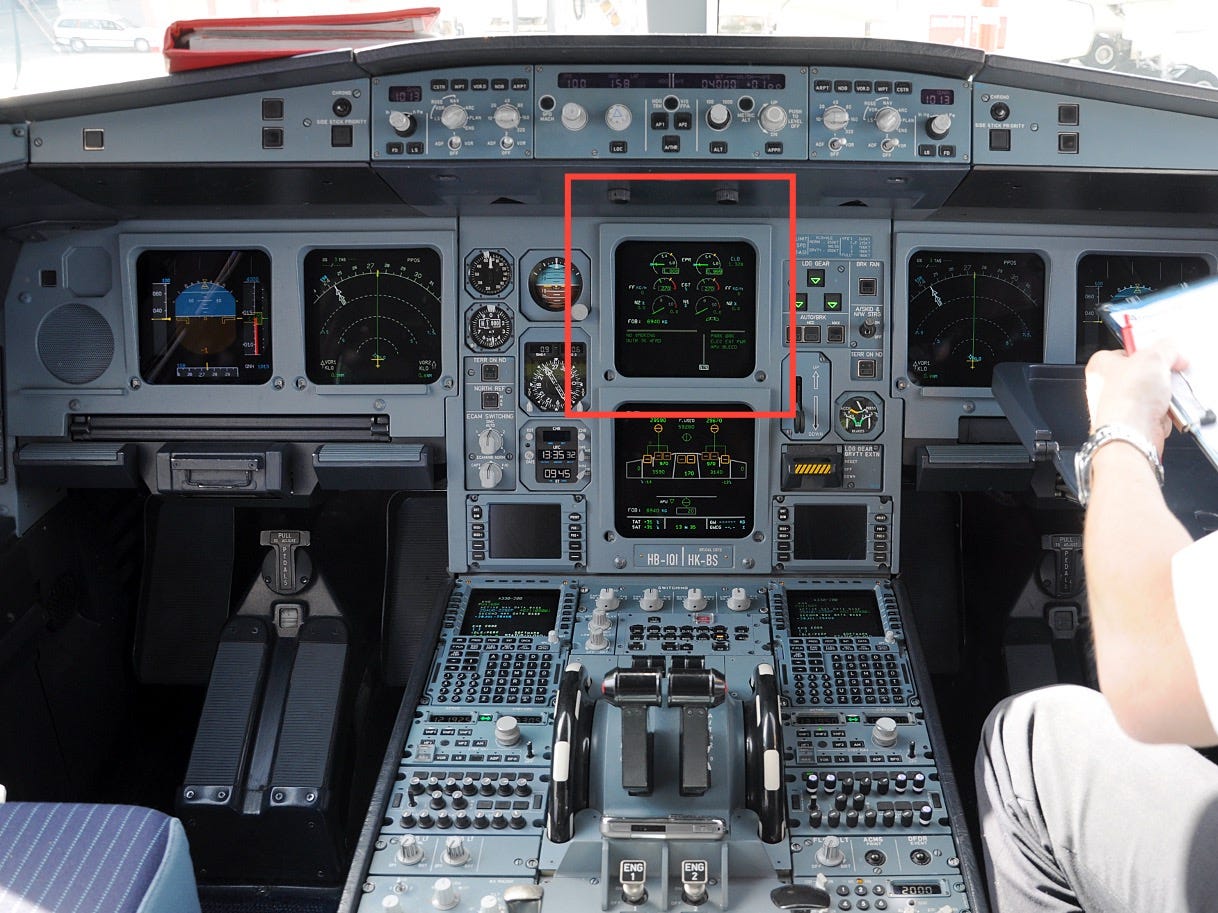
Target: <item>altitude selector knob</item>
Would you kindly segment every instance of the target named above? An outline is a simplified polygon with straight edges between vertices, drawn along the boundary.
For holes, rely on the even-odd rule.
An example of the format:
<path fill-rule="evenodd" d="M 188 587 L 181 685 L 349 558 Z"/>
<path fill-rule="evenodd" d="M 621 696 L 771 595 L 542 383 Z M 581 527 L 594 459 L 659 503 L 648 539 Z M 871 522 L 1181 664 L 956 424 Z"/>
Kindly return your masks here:
<path fill-rule="evenodd" d="M 389 124 L 396 134 L 403 137 L 407 137 L 413 134 L 417 128 L 417 122 L 414 116 L 409 113 L 401 111 L 392 111 L 389 115 Z"/>
<path fill-rule="evenodd" d="M 468 113 L 465 108 L 457 104 L 450 104 L 443 109 L 440 116 L 441 123 L 446 128 L 452 130 L 458 130 L 465 126 L 468 120 Z"/>
<path fill-rule="evenodd" d="M 759 122 L 762 129 L 772 133 L 778 133 L 785 127 L 788 121 L 787 111 L 782 106 L 775 104 L 770 104 L 763 107 L 759 114 Z"/>
<path fill-rule="evenodd" d="M 586 109 L 581 105 L 575 102 L 569 102 L 564 104 L 560 114 L 562 125 L 567 129 L 574 132 L 582 130 L 587 125 L 588 117 Z"/>
<path fill-rule="evenodd" d="M 707 124 L 711 129 L 718 130 L 723 130 L 730 124 L 732 117 L 730 109 L 724 103 L 714 103 L 707 111 L 706 118 Z"/>
<path fill-rule="evenodd" d="M 492 119 L 499 128 L 506 130 L 514 129 L 520 125 L 521 119 L 520 111 L 515 106 L 508 104 L 497 106 Z"/>
<path fill-rule="evenodd" d="M 843 129 L 849 124 L 850 118 L 849 112 L 840 105 L 833 105 L 826 108 L 821 116 L 822 122 L 826 129 L 833 131 L 838 131 Z"/>
<path fill-rule="evenodd" d="M 890 106 L 885 106 L 877 111 L 874 121 L 877 129 L 885 133 L 889 133 L 899 129 L 902 121 L 900 112 L 896 109 Z"/>

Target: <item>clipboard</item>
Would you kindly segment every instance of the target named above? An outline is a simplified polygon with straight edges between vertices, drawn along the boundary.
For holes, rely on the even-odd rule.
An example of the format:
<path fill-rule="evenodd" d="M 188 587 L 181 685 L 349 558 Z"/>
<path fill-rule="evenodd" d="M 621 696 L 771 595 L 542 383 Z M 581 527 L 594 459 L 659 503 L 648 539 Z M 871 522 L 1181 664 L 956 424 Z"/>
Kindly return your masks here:
<path fill-rule="evenodd" d="M 1189 364 L 1184 371 L 1173 373 L 1171 415 L 1181 429 L 1192 435 L 1212 465 L 1218 470 L 1218 276 L 1199 282 L 1164 290 L 1146 296 L 1131 296 L 1102 305 L 1097 310 L 1101 319 L 1128 352 L 1163 339 L 1170 339 Z"/>

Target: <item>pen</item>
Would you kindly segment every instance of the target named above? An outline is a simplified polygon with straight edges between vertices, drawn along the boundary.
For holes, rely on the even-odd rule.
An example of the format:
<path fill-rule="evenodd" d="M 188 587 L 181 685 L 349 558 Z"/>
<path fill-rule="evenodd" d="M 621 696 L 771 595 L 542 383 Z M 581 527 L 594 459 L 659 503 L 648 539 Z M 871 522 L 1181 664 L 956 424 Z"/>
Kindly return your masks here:
<path fill-rule="evenodd" d="M 1122 343 L 1126 352 L 1132 355 L 1136 350 L 1136 348 L 1133 336 L 1133 329 L 1130 320 L 1129 313 L 1124 313 L 1124 323 L 1121 329 L 1121 333 Z"/>

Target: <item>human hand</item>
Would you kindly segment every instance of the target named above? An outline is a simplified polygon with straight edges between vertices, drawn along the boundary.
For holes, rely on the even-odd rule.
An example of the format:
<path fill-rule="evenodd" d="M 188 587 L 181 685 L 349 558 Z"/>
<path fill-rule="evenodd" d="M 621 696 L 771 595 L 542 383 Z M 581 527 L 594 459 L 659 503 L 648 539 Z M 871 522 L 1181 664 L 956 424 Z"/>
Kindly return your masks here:
<path fill-rule="evenodd" d="M 1171 422 L 1168 412 L 1171 396 L 1171 372 L 1187 368 L 1187 363 L 1170 342 L 1162 341 L 1129 354 L 1119 351 L 1101 351 L 1092 356 L 1085 369 L 1086 391 L 1092 431 L 1108 423 L 1125 425 L 1145 435 L 1161 454 L 1164 442 L 1171 429 Z"/>

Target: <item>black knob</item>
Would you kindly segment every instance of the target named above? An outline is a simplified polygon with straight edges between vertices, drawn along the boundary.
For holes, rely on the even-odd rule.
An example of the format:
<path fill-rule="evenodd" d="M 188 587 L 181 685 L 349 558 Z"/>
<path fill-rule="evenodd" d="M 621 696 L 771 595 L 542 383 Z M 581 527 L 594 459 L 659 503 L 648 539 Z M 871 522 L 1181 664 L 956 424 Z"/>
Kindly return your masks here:
<path fill-rule="evenodd" d="M 888 793 L 890 782 L 888 777 L 880 777 L 876 782 L 876 789 L 877 793 L 882 795 Z"/>
<path fill-rule="evenodd" d="M 513 811 L 509 821 L 511 828 L 516 829 L 524 829 L 527 825 L 527 821 L 521 814 L 519 811 Z"/>
<path fill-rule="evenodd" d="M 929 805 L 923 805 L 919 810 L 919 822 L 924 825 L 930 824 L 933 819 L 933 808 Z"/>
<path fill-rule="evenodd" d="M 896 792 L 901 793 L 905 792 L 908 784 L 908 778 L 906 774 L 902 773 L 898 773 L 895 778 L 894 785 Z"/>
<path fill-rule="evenodd" d="M 829 793 L 837 792 L 837 776 L 831 773 L 824 776 L 822 783 L 824 792 Z"/>
<path fill-rule="evenodd" d="M 862 810 L 866 804 L 866 796 L 861 793 L 855 793 L 851 800 L 852 807 L 856 810 Z"/>
<path fill-rule="evenodd" d="M 405 812 L 400 819 L 400 823 L 403 828 L 412 828 L 416 826 L 417 820 L 414 814 L 410 812 Z"/>
<path fill-rule="evenodd" d="M 849 799 L 847 795 L 843 793 L 838 793 L 834 798 L 834 806 L 836 810 L 843 811 L 846 809 Z"/>
<path fill-rule="evenodd" d="M 422 828 L 430 828 L 434 826 L 435 820 L 433 816 L 428 811 L 422 811 L 418 817 L 418 826 Z"/>
<path fill-rule="evenodd" d="M 457 813 L 454 819 L 455 826 L 459 829 L 468 829 L 471 825 L 471 820 L 468 814 L 464 810 Z"/>
<path fill-rule="evenodd" d="M 426 788 L 428 792 L 430 792 L 440 788 L 441 783 L 438 777 L 430 776 L 426 782 Z"/>
<path fill-rule="evenodd" d="M 836 828 L 840 826 L 841 820 L 841 813 L 835 809 L 830 811 L 827 816 L 827 823 L 830 828 Z"/>
<path fill-rule="evenodd" d="M 446 796 L 441 790 L 436 790 L 431 793 L 429 804 L 430 808 L 437 810 L 445 808 L 446 804 Z"/>
<path fill-rule="evenodd" d="M 891 827 L 895 825 L 895 813 L 893 809 L 883 810 L 882 817 L 882 822 L 885 827 Z"/>
<path fill-rule="evenodd" d="M 444 782 L 443 788 L 445 792 L 450 793 L 458 791 L 459 787 L 458 781 L 454 777 L 449 777 Z"/>
<path fill-rule="evenodd" d="M 482 795 L 490 796 L 495 793 L 495 782 L 489 777 L 483 777 L 480 782 L 479 786 L 479 790 Z"/>
<path fill-rule="evenodd" d="M 904 827 L 911 827 L 914 819 L 914 814 L 912 809 L 906 809 L 901 811 L 900 816 L 901 825 Z"/>
<path fill-rule="evenodd" d="M 437 826 L 446 829 L 452 827 L 453 823 L 451 815 L 446 811 L 440 811 L 436 817 Z"/>
<path fill-rule="evenodd" d="M 921 792 L 924 790 L 926 783 L 926 778 L 924 774 L 919 772 L 915 774 L 912 780 L 912 787 L 915 792 Z"/>
<path fill-rule="evenodd" d="M 477 793 L 478 789 L 477 784 L 473 778 L 466 776 L 461 782 L 460 787 L 462 792 L 467 796 L 472 796 Z"/>
<path fill-rule="evenodd" d="M 425 790 L 425 786 L 423 780 L 416 776 L 410 779 L 408 787 L 409 794 L 413 796 L 421 795 Z"/>
<path fill-rule="evenodd" d="M 491 824 L 494 829 L 502 829 L 508 827 L 508 821 L 501 811 L 495 811 L 491 819 Z M 910 813 L 911 822 L 912 824 L 912 810 Z"/>
<path fill-rule="evenodd" d="M 464 809 L 468 807 L 468 800 L 464 794 L 459 792 L 452 797 L 451 805 L 455 809 Z"/>
<path fill-rule="evenodd" d="M 533 792 L 529 781 L 522 777 L 515 780 L 515 793 L 519 796 L 528 796 Z"/>
<path fill-rule="evenodd" d="M 498 779 L 497 788 L 499 795 L 506 796 L 512 795 L 514 788 L 512 781 L 505 777 Z"/>
<path fill-rule="evenodd" d="M 805 778 L 805 790 L 810 794 L 814 794 L 818 791 L 820 784 L 820 777 L 815 773 L 808 773 Z"/>
<path fill-rule="evenodd" d="M 859 814 L 857 810 L 852 809 L 846 812 L 846 826 L 852 828 L 857 827 L 859 820 Z"/>
<path fill-rule="evenodd" d="M 813 808 L 809 814 L 809 826 L 813 828 L 819 828 L 821 825 L 823 816 L 821 810 L 817 808 Z"/>
<path fill-rule="evenodd" d="M 863 817 L 864 825 L 869 828 L 875 827 L 877 820 L 877 813 L 875 809 L 871 808 L 867 808 L 864 812 Z"/>
<path fill-rule="evenodd" d="M 872 788 L 872 779 L 868 776 L 862 776 L 858 781 L 858 790 L 865 795 L 869 794 Z"/>
<path fill-rule="evenodd" d="M 476 829 L 484 829 L 488 827 L 490 823 L 490 819 L 482 812 L 477 812 L 473 819 L 473 824 Z"/>
<path fill-rule="evenodd" d="M 854 791 L 855 783 L 853 776 L 846 776 L 840 780 L 840 787 L 843 792 L 849 793 Z"/>

